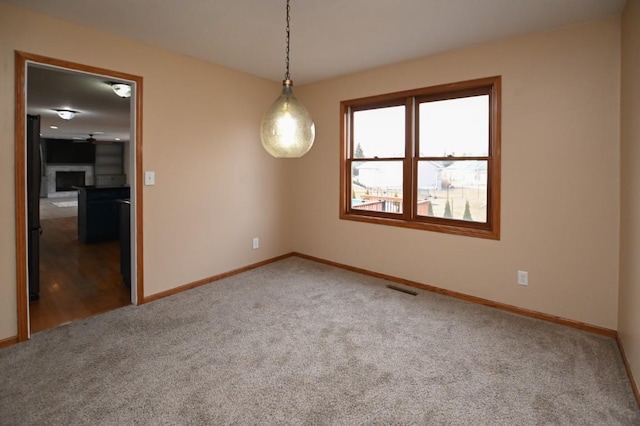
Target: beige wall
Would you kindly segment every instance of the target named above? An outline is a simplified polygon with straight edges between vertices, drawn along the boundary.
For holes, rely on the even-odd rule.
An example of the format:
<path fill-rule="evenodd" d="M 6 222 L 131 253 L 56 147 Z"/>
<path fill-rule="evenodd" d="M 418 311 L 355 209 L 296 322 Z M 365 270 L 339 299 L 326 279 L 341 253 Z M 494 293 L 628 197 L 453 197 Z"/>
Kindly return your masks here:
<path fill-rule="evenodd" d="M 288 211 L 290 162 L 274 160 L 261 148 L 258 130 L 262 114 L 279 94 L 281 85 L 190 58 L 0 3 L 0 155 L 0 268 L 0 340 L 15 336 L 17 331 L 16 309 L 14 191 L 14 97 L 14 49 L 137 75 L 144 77 L 143 118 L 144 146 L 144 169 L 156 171 L 156 186 L 144 187 L 144 242 L 145 294 L 149 295 L 191 282 L 289 252 L 292 248 L 288 228 Z M 260 236 L 261 249 L 251 250 L 251 239 Z"/>
<path fill-rule="evenodd" d="M 617 328 L 619 224 L 619 145 L 620 23 L 618 17 L 525 37 L 500 41 L 305 86 L 299 92 L 315 120 L 318 134 L 315 146 L 308 155 L 295 163 L 295 227 L 294 248 L 303 253 L 415 281 L 612 329 Z M 339 220 L 339 102 L 343 100 L 488 76 L 502 75 L 502 234 L 500 242 L 488 240 Z M 529 271 L 529 287 L 516 285 L 517 269 Z"/>
<path fill-rule="evenodd" d="M 618 17 L 521 38 L 500 41 L 297 88 L 297 93 L 316 120 L 317 143 L 307 156 L 295 161 L 275 161 L 261 149 L 257 129 L 262 114 L 278 94 L 279 85 L 207 63 L 39 15 L 0 3 L 0 93 L 13 93 L 13 53 L 15 49 L 144 76 L 144 169 L 157 171 L 156 186 L 144 188 L 145 295 L 149 295 L 292 250 L 513 305 L 613 329 L 618 327 L 618 276 L 620 208 L 620 22 Z M 493 241 L 338 220 L 339 114 L 340 100 L 492 75 L 503 76 L 502 239 Z M 0 272 L 0 340 L 16 334 L 13 157 L 13 98 L 4 96 L 0 98 L 0 198 L 7 201 L 0 208 Z M 620 321 L 634 354 L 638 353 L 638 319 L 633 307 L 621 302 Z M 530 287 L 516 286 L 516 269 L 529 270 Z M 261 250 L 251 251 L 250 242 L 252 236 L 261 237 Z M 629 280 L 622 282 L 638 282 L 637 269 Z M 638 288 L 623 284 L 622 293 Z"/>
<path fill-rule="evenodd" d="M 640 46 L 640 0 L 629 0 L 622 17 L 622 80 L 621 119 L 621 216 L 619 326 L 619 334 L 636 381 L 640 381 L 640 203 L 640 119 Z"/>

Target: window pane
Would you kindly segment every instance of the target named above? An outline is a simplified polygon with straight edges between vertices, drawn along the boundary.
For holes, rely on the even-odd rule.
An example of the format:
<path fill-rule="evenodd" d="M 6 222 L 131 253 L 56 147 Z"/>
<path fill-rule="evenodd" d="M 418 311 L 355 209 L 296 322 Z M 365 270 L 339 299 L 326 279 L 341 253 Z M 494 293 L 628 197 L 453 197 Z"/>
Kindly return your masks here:
<path fill-rule="evenodd" d="M 487 161 L 457 161 L 447 162 L 419 161 L 418 166 L 418 198 L 417 215 L 422 216 L 430 216 L 486 223 L 487 219 Z"/>
<path fill-rule="evenodd" d="M 393 107 L 388 107 L 354 112 L 353 123 L 354 149 L 354 158 L 375 158 L 404 157 L 405 151 L 405 106 L 395 106 Z"/>
<path fill-rule="evenodd" d="M 352 164 L 352 194 L 351 207 L 355 209 L 373 211 L 392 213 L 402 213 L 403 163 L 400 161 L 388 161 L 384 162 L 378 161 L 354 161 Z"/>
<path fill-rule="evenodd" d="M 419 104 L 419 133 L 420 157 L 469 156 L 487 156 L 489 144 L 489 95 L 482 95 L 469 97 L 438 101 L 426 102 Z"/>

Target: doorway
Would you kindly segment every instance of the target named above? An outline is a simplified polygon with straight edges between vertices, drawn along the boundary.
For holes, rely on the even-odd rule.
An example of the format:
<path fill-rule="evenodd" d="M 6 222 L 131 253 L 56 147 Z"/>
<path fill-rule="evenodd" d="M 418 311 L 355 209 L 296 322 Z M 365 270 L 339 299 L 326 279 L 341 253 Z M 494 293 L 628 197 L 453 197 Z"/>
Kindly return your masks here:
<path fill-rule="evenodd" d="M 143 300 L 143 273 L 141 265 L 142 241 L 142 191 L 141 166 L 142 160 L 141 119 L 142 77 L 16 51 L 15 160 L 16 186 L 16 220 L 18 331 L 18 341 L 27 340 L 32 332 L 33 319 L 38 318 L 37 331 L 51 327 L 50 321 L 67 322 L 63 318 L 78 319 L 130 303 L 136 304 Z M 48 162 L 47 167 L 35 172 L 43 179 L 35 190 L 32 181 L 37 180 L 29 172 L 30 159 L 29 138 L 32 118 L 26 113 L 38 113 L 37 108 L 29 104 L 29 72 L 48 72 L 66 78 L 76 77 L 82 83 L 74 88 L 74 93 L 95 90 L 110 90 L 113 83 L 123 83 L 131 87 L 126 135 L 116 134 L 112 124 L 117 121 L 115 117 L 104 117 L 105 122 L 93 121 L 91 129 L 85 128 L 72 135 L 70 121 L 60 121 L 66 125 L 47 126 L 47 130 L 39 132 L 48 136 L 55 136 L 51 142 L 52 152 L 47 153 L 46 144 L 39 157 Z M 117 206 L 119 216 L 126 211 L 121 228 L 127 229 L 127 238 L 99 232 L 92 234 L 92 241 L 80 241 L 82 224 L 77 212 L 89 211 L 76 194 L 105 188 L 118 187 L 117 193 L 120 200 L 128 196 L 127 209 Z M 38 274 L 30 263 L 33 258 L 32 240 L 36 234 L 42 234 L 43 249 L 47 250 L 40 269 L 48 287 L 44 289 L 50 297 L 47 303 L 56 301 L 52 311 L 71 309 L 56 319 L 38 316 L 43 307 L 30 284 L 30 278 Z M 93 300 L 93 306 L 88 308 L 59 296 L 66 291 L 79 292 L 79 296 Z M 45 201 L 37 213 L 43 212 L 45 219 L 34 228 L 31 194 Z M 64 108 L 65 99 L 59 99 L 58 103 L 42 110 L 44 116 L 56 115 L 55 108 Z M 76 115 L 84 114 L 88 117 L 95 114 L 88 106 L 84 111 L 74 111 Z M 65 127 L 56 136 L 48 127 Z M 77 185 L 83 177 L 85 189 L 76 191 Z M 128 281 L 120 276 L 123 270 L 129 270 Z M 130 285 L 130 289 L 121 287 L 124 280 Z M 52 265 L 59 273 L 50 275 Z M 96 161 L 87 160 L 92 154 Z M 82 286 L 83 281 L 91 285 Z M 103 133 L 97 127 L 105 128 Z M 121 254 L 127 253 L 126 260 Z"/>

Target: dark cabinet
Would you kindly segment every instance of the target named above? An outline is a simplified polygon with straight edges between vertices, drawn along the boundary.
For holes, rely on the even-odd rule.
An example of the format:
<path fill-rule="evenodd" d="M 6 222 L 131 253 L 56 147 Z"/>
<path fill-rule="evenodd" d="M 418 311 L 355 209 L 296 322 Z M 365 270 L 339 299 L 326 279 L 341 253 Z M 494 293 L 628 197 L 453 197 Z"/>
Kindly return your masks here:
<path fill-rule="evenodd" d="M 123 283 L 127 288 L 131 288 L 131 243 L 130 220 L 130 200 L 119 200 L 120 224 L 120 262 L 121 274 L 123 279 Z"/>
<path fill-rule="evenodd" d="M 130 187 L 79 187 L 78 192 L 78 237 L 81 242 L 88 243 L 119 239 L 120 223 L 120 205 L 117 200 L 126 199 L 130 197 Z"/>

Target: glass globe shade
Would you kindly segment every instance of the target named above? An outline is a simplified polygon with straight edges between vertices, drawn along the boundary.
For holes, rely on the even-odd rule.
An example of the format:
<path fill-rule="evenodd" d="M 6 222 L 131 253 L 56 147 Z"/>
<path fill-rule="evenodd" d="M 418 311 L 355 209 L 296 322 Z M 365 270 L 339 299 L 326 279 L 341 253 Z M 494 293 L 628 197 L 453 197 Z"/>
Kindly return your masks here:
<path fill-rule="evenodd" d="M 118 96 L 123 98 L 127 98 L 131 96 L 131 86 L 127 84 L 119 83 L 116 83 L 112 84 L 112 89 Z"/>
<path fill-rule="evenodd" d="M 278 99 L 273 103 L 264 115 L 261 125 L 261 135 L 262 145 L 268 153 L 277 158 L 292 158 L 301 157 L 309 151 L 313 144 L 315 137 L 315 126 L 309 113 L 300 101 L 294 96 L 291 80 L 284 80 L 282 92 Z"/>
<path fill-rule="evenodd" d="M 65 120 L 71 120 L 76 115 L 76 111 L 68 110 L 56 110 L 57 113 L 59 117 Z"/>

